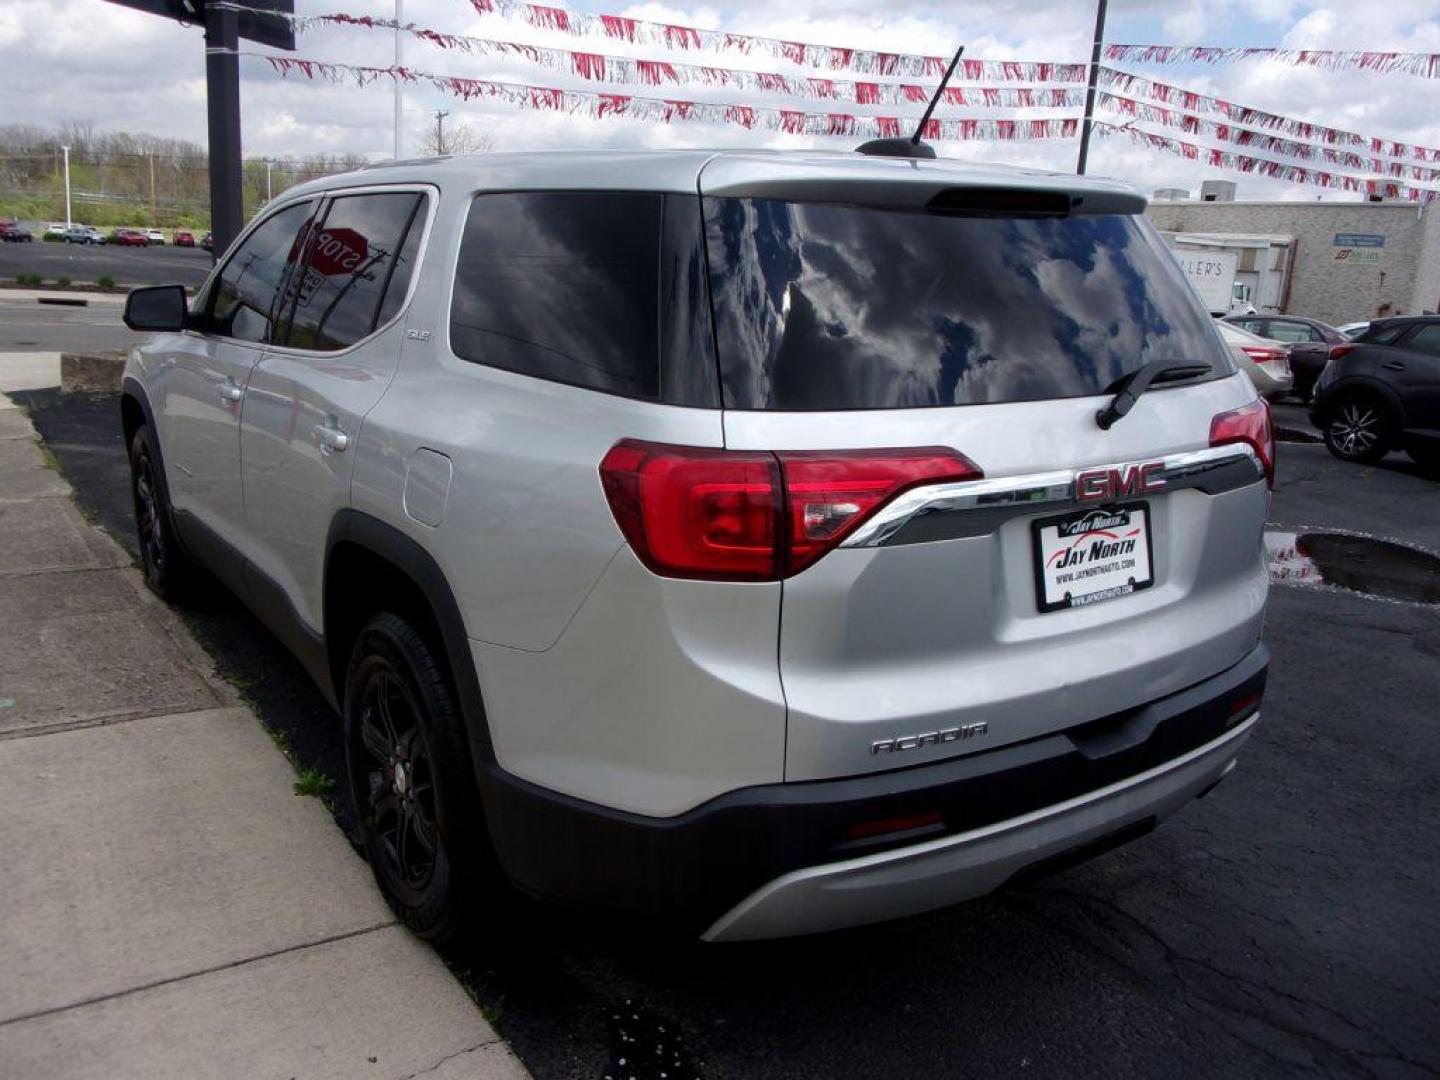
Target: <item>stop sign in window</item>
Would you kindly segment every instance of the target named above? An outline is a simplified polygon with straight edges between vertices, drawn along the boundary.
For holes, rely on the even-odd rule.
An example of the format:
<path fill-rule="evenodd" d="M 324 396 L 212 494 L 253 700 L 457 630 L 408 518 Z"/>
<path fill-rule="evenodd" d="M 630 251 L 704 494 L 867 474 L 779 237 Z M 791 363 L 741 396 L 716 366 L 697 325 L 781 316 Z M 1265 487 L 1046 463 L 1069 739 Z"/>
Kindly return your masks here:
<path fill-rule="evenodd" d="M 367 239 L 355 230 L 342 227 L 320 231 L 311 254 L 310 267 L 318 273 L 326 277 L 353 273 L 365 263 L 369 255 Z"/>

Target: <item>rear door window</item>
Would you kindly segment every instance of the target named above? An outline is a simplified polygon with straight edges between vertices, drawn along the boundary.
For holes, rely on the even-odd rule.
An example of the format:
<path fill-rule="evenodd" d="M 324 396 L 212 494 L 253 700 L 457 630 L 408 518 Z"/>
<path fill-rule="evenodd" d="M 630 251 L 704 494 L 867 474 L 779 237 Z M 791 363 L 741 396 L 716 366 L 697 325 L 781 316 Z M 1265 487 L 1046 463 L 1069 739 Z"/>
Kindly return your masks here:
<path fill-rule="evenodd" d="M 1289 343 L 1313 342 L 1322 340 L 1320 333 L 1307 324 L 1282 320 L 1270 320 L 1269 329 L 1265 335 L 1273 340 Z"/>
<path fill-rule="evenodd" d="M 1434 356 L 1440 356 L 1440 324 L 1426 324 L 1419 327 L 1411 337 L 1404 343 L 1405 347 L 1416 351 Z"/>
<path fill-rule="evenodd" d="M 319 351 L 335 351 L 355 344 L 394 315 L 408 290 L 423 220 L 424 195 L 413 191 L 369 193 L 337 196 L 329 204 L 322 222 L 313 229 L 305 246 L 307 257 L 302 271 L 294 277 L 287 289 L 288 331 L 283 343 L 296 348 Z"/>
<path fill-rule="evenodd" d="M 1049 217 L 975 216 L 757 199 L 708 197 L 703 200 L 722 389 L 726 408 L 771 410 L 848 410 L 961 405 L 1097 395 L 1146 362 L 1161 359 L 1208 364 L 1217 378 L 1233 370 L 1207 315 L 1184 280 L 1176 261 L 1150 226 L 1132 215 Z"/>
<path fill-rule="evenodd" d="M 271 341 L 277 319 L 281 286 L 300 253 L 302 233 L 314 208 L 314 201 L 305 201 L 280 210 L 255 228 L 227 261 L 215 282 L 205 326 L 207 333 L 242 341 L 261 343 Z"/>

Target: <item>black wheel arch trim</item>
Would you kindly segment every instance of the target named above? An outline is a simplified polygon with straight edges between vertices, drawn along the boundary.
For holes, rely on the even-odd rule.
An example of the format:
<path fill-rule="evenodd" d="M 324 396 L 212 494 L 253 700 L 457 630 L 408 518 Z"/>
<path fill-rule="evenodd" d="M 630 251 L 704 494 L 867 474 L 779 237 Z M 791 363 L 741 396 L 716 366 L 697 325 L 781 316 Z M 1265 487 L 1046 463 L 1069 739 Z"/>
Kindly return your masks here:
<path fill-rule="evenodd" d="M 1323 391 L 1323 399 L 1313 411 L 1312 419 L 1322 428 L 1329 422 L 1334 402 L 1347 393 L 1357 390 L 1373 394 L 1380 398 L 1391 411 L 1396 422 L 1397 432 L 1405 427 L 1406 413 L 1401 395 L 1392 387 L 1383 381 L 1368 375 L 1354 375 L 1332 384 Z"/>
<path fill-rule="evenodd" d="M 353 544 L 392 564 L 415 584 L 425 599 L 435 620 L 464 717 L 477 773 L 486 765 L 494 762 L 494 753 L 478 678 L 461 610 L 444 572 L 425 548 L 395 527 L 365 512 L 347 508 L 338 512 L 332 521 L 327 539 L 325 564 L 328 570 L 334 549 L 342 543 Z M 332 671 L 337 689 L 343 686 L 343 665 L 337 675 Z"/>

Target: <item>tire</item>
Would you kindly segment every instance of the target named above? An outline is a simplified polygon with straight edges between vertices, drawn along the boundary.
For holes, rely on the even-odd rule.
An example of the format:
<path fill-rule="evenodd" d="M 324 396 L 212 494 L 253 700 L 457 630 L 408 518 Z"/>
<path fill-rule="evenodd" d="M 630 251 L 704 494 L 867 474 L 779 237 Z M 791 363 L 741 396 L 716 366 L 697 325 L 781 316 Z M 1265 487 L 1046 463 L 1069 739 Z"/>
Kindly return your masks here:
<path fill-rule="evenodd" d="M 171 510 L 160 474 L 159 460 L 153 445 L 153 436 L 147 424 L 140 426 L 130 443 L 131 485 L 142 571 L 147 585 L 155 594 L 168 601 L 181 600 L 189 590 L 193 577 L 193 567 L 177 542 Z"/>
<path fill-rule="evenodd" d="M 1326 409 L 1327 417 L 1323 432 L 1325 444 L 1334 457 L 1344 461 L 1369 464 L 1379 461 L 1392 447 L 1398 428 L 1389 406 L 1374 393 L 1361 390 L 1343 392 Z"/>
<path fill-rule="evenodd" d="M 498 880 L 474 780 L 462 715 L 452 685 L 435 649 L 409 620 L 385 611 L 373 617 L 358 634 L 347 672 L 344 701 L 347 778 L 355 820 L 377 884 L 398 919 L 423 939 L 439 944 L 455 941 L 480 916 L 482 894 L 497 892 Z"/>

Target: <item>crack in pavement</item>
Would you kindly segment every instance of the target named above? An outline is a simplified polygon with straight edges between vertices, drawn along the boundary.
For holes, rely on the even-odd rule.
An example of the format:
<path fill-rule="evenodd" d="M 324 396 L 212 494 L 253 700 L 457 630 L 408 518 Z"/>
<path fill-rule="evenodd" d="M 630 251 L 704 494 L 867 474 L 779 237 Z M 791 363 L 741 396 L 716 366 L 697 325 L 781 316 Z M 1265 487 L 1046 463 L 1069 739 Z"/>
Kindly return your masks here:
<path fill-rule="evenodd" d="M 1294 1038 L 1311 1051 L 1321 1049 L 1372 1076 L 1380 1075 L 1355 1057 L 1403 1064 L 1431 1076 L 1438 1071 L 1435 1065 L 1405 1055 L 1387 1040 L 1328 1005 L 1225 969 L 1211 961 L 1183 953 L 1168 943 L 1162 935 L 1142 919 L 1107 897 L 1061 889 L 1056 892 L 1087 910 L 1102 923 L 1123 934 L 1123 926 L 1103 917 L 1102 910 L 1113 914 L 1159 948 L 1171 973 L 1194 1000 L 1221 1012 L 1263 1025 Z M 1313 1030 L 1284 1022 L 1272 1012 L 1246 1011 L 1212 994 L 1205 993 L 1180 967 L 1186 964 L 1207 972 L 1238 987 L 1256 1006 L 1264 1006 L 1266 996 L 1290 1003 L 1299 1011 L 1314 1010 L 1333 1019 L 1359 1035 L 1379 1039 L 1385 1049 L 1375 1050 L 1338 1043 Z M 1276 1061 L 1284 1061 L 1274 1051 L 1252 1044 L 1231 1027 L 1226 1031 L 1240 1041 Z M 1073 933 L 1032 909 L 1047 924 L 1073 938 Z"/>
<path fill-rule="evenodd" d="M 398 1080 L 413 1080 L 417 1077 L 434 1072 L 450 1061 L 492 1045 L 500 1041 L 498 1034 L 492 1033 L 492 1037 L 444 1056 L 431 1065 L 406 1075 Z"/>

